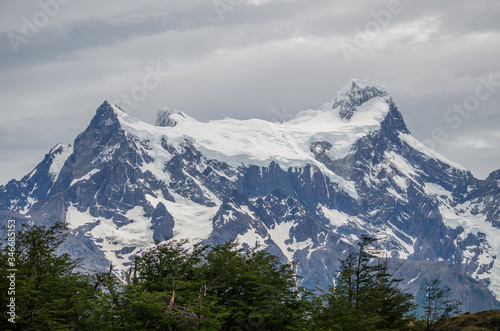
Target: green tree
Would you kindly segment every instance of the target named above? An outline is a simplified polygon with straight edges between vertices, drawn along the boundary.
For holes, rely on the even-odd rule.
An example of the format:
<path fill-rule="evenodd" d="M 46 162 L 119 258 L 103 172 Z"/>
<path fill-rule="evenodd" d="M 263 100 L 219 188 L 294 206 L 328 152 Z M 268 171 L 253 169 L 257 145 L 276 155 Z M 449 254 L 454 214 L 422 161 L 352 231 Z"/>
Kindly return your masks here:
<path fill-rule="evenodd" d="M 396 330 L 407 329 L 412 317 L 413 297 L 396 287 L 402 281 L 389 272 L 388 259 L 378 259 L 374 238 L 363 236 L 356 250 L 352 247 L 341 261 L 335 284 L 325 293 L 317 295 L 298 286 L 295 263 L 282 264 L 279 259 L 258 246 L 244 250 L 235 241 L 213 246 L 188 245 L 187 241 L 170 241 L 156 246 L 134 261 L 124 279 L 117 277 L 111 265 L 108 271 L 91 276 L 75 272 L 78 262 L 65 254 L 56 255 L 56 251 L 65 238 L 67 229 L 61 222 L 51 227 L 25 226 L 17 234 L 15 253 L 17 260 L 16 289 L 16 324 L 8 323 L 5 313 L 0 320 L 0 328 L 7 330 L 74 330 L 95 328 L 105 330 L 349 330 Z M 450 302 L 443 299 L 446 293 L 431 283 L 428 287 L 428 316 L 447 316 L 453 307 Z M 9 286 L 7 277 L 9 248 L 0 252 L 1 284 L 3 289 Z M 8 303 L 7 291 L 0 293 L 2 308 Z M 436 302 L 445 307 L 443 311 L 437 310 Z"/>
<path fill-rule="evenodd" d="M 112 306 L 119 309 L 107 316 L 114 316 L 114 326 L 124 327 L 131 326 L 142 329 L 163 329 L 174 330 L 197 329 L 230 330 L 281 330 L 299 327 L 303 321 L 304 312 L 293 266 L 289 264 L 281 264 L 278 258 L 257 247 L 244 250 L 235 243 L 231 242 L 211 247 L 197 246 L 189 250 L 185 248 L 186 241 L 171 241 L 156 247 L 137 259 L 135 266 L 130 272 L 129 283 L 124 289 L 123 296 L 118 298 Z"/>
<path fill-rule="evenodd" d="M 213 247 L 208 253 L 206 259 L 207 263 L 202 270 L 202 278 L 207 280 L 207 288 L 214 293 L 220 303 L 227 311 L 228 315 L 223 326 L 224 330 L 246 329 L 279 330 L 301 326 L 304 311 L 300 294 L 301 289 L 297 286 L 295 272 L 292 264 L 281 264 L 278 258 L 257 247 L 251 248 L 246 251 L 238 247 L 236 243 L 230 242 L 225 244 Z"/>
<path fill-rule="evenodd" d="M 30 226 L 23 226 L 21 230 L 17 232 L 15 249 L 16 265 L 15 295 L 16 305 L 16 323 L 14 324 L 1 320 L 2 329 L 37 330 L 67 330 L 78 329 L 87 325 L 90 311 L 95 302 L 94 290 L 89 277 L 75 271 L 78 262 L 70 258 L 68 254 L 57 255 L 56 250 L 64 240 L 67 229 L 63 223 L 59 222 L 50 227 Z M 1 288 L 5 288 L 6 274 L 7 270 L 2 266 L 0 278 Z M 5 261 L 9 250 L 3 249 L 1 261 Z M 4 302 L 6 293 L 2 292 L 2 300 Z"/>
<path fill-rule="evenodd" d="M 449 299 L 448 293 L 450 289 L 439 287 L 440 283 L 439 279 L 434 279 L 431 281 L 427 281 L 422 289 L 425 291 L 425 294 L 424 318 L 427 331 L 435 330 L 439 324 L 447 318 L 453 315 L 459 314 L 461 303 L 453 299 Z"/>
<path fill-rule="evenodd" d="M 389 270 L 389 264 L 390 260 L 386 258 L 378 259 L 377 269 L 375 275 L 375 287 L 373 290 L 372 298 L 375 303 L 373 307 L 378 315 L 382 318 L 377 323 L 377 329 L 392 330 L 399 330 L 408 329 L 409 325 L 415 320 L 414 310 L 416 306 L 413 295 L 409 293 L 404 292 L 399 286 L 404 279 L 396 277 Z"/>
<path fill-rule="evenodd" d="M 403 280 L 393 276 L 389 271 L 388 265 L 389 260 L 374 257 L 377 251 L 374 245 L 376 239 L 363 235 L 356 251 L 352 248 L 348 250 L 346 257 L 341 260 L 335 286 L 330 287 L 329 292 L 323 295 L 323 299 L 316 302 L 321 306 L 316 306 L 313 316 L 316 328 L 330 330 L 344 330 L 348 329 L 365 330 L 397 330 L 407 328 L 413 317 L 412 312 L 414 308 L 413 296 L 403 291 L 396 286 Z M 378 263 L 373 262 L 378 259 Z"/>
<path fill-rule="evenodd" d="M 127 295 L 135 297 L 134 305 L 142 305 L 147 309 L 147 302 L 159 306 L 155 308 L 142 310 L 147 314 L 158 314 L 161 309 L 161 314 L 154 317 L 155 323 L 149 323 L 150 327 L 156 324 L 162 327 L 167 327 L 177 329 L 214 327 L 220 324 L 220 319 L 223 314 L 222 309 L 214 309 L 215 301 L 211 293 L 207 293 L 205 280 L 201 278 L 199 270 L 204 263 L 205 255 L 208 246 L 193 245 L 189 251 L 186 247 L 187 241 L 177 241 L 171 240 L 152 249 L 136 260 L 135 273 L 127 289 Z M 144 319 L 143 315 L 140 319 Z"/>

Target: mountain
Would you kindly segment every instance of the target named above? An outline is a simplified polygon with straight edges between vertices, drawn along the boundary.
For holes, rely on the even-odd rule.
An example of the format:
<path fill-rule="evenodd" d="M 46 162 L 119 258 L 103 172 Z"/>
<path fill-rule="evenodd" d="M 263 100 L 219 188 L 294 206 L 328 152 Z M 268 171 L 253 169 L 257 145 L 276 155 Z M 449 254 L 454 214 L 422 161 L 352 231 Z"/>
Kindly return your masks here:
<path fill-rule="evenodd" d="M 13 180 L 0 188 L 0 220 L 3 224 L 11 217 L 25 223 L 48 225 L 58 220 L 65 220 L 71 230 L 61 250 L 81 258 L 87 270 L 105 269 L 111 262 L 119 270 L 126 270 L 134 256 L 165 238 L 187 238 L 192 243 L 214 244 L 236 239 L 244 247 L 258 243 L 285 261 L 300 261 L 297 270 L 305 285 L 331 284 L 339 261 L 350 245 L 355 245 L 362 234 L 378 236 L 384 255 L 390 257 L 394 267 L 406 280 L 403 286 L 418 297 L 422 295 L 419 289 L 428 280 L 439 277 L 464 304 L 464 309 L 471 311 L 500 308 L 500 262 L 496 260 L 500 251 L 500 171 L 493 172 L 486 180 L 477 180 L 469 171 L 439 155 L 412 137 L 397 107 L 385 88 L 373 82 L 352 80 L 334 98 L 319 109 L 300 112 L 295 119 L 279 124 L 256 119 L 244 120 L 225 119 L 203 123 L 176 109 L 166 108 L 159 111 L 156 126 L 134 119 L 117 106 L 104 102 L 86 129 L 77 137 L 73 145 L 57 145 L 35 169 L 19 181 Z"/>

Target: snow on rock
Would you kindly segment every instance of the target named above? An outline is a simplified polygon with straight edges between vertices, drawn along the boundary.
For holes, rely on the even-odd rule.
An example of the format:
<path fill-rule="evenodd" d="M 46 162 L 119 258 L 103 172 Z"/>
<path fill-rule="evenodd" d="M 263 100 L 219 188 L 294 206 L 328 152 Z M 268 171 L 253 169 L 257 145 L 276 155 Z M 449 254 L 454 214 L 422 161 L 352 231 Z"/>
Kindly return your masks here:
<path fill-rule="evenodd" d="M 416 277 L 411 279 L 411 280 L 406 283 L 409 284 L 410 284 L 417 280 L 420 276 L 421 272 L 420 274 L 420 271 Z"/>
<path fill-rule="evenodd" d="M 174 127 L 177 123 L 176 119 L 175 118 L 180 116 L 185 118 L 184 114 L 174 108 L 164 107 L 157 113 L 156 126 L 165 127 Z"/>
<path fill-rule="evenodd" d="M 68 227 L 68 228 L 72 230 L 89 223 L 97 222 L 97 218 L 94 217 L 89 213 L 88 208 L 85 212 L 81 212 L 74 206 L 72 205 L 67 207 L 66 216 L 66 223 Z"/>
<path fill-rule="evenodd" d="M 395 258 L 428 261 L 444 261 L 461 265 L 467 274 L 485 284 L 500 298 L 500 265 L 496 258 L 500 252 L 500 228 L 495 228 L 497 205 L 495 192 L 499 177 L 492 176 L 489 181 L 477 180 L 461 166 L 446 159 L 412 137 L 385 88 L 372 82 L 353 80 L 330 102 L 318 109 L 302 111 L 292 120 L 274 124 L 260 119 L 238 120 L 227 118 L 204 123 L 167 106 L 159 111 L 155 126 L 132 117 L 116 106 L 104 103 L 88 130 L 89 148 L 96 148 L 91 166 L 78 150 L 70 157 L 75 170 L 57 181 L 55 193 L 65 192 L 53 200 L 50 191 L 72 151 L 71 146 L 57 145 L 46 157 L 43 163 L 21 181 L 14 181 L 0 191 L 0 203 L 5 202 L 6 207 L 32 217 L 60 218 L 59 204 L 62 198 L 66 207 L 66 223 L 75 236 L 85 235 L 85 242 L 95 250 L 95 244 L 119 271 L 127 270 L 134 254 L 139 254 L 164 238 L 187 239 L 192 243 L 216 240 L 238 240 L 241 246 L 260 244 L 274 251 L 281 250 L 283 260 L 310 259 L 302 271 L 306 278 L 335 268 L 339 251 L 358 242 L 362 233 L 380 237 L 381 254 Z M 93 140 L 93 129 L 111 134 L 108 140 Z M 101 182 L 100 170 L 112 169 L 113 180 Z M 417 287 L 417 272 L 408 276 L 410 286 Z M 323 272 L 314 268 L 323 265 Z"/>
<path fill-rule="evenodd" d="M 143 207 L 137 206 L 123 214 L 129 221 L 128 223 L 119 225 L 112 219 L 101 217 L 95 217 L 90 214 L 88 210 L 84 212 L 80 212 L 75 206 L 68 206 L 66 214 L 66 220 L 69 229 L 74 230 L 78 229 L 86 225 L 92 224 L 91 229 L 83 234 L 92 240 L 103 252 L 106 258 L 116 267 L 118 271 L 125 271 L 128 267 L 131 261 L 128 257 L 138 253 L 154 246 L 153 233 L 151 229 L 151 220 L 143 215 L 145 214 Z"/>
<path fill-rule="evenodd" d="M 156 207 L 159 202 L 163 203 L 173 218 L 175 223 L 173 231 L 174 235 L 174 238 L 183 239 L 187 239 L 192 243 L 196 243 L 208 237 L 213 232 L 213 226 L 212 219 L 216 214 L 220 206 L 208 207 L 198 204 L 179 195 L 172 192 L 175 202 L 170 201 L 162 198 L 156 198 L 150 195 L 145 196 L 151 204 Z M 162 196 L 161 192 L 157 192 L 157 196 Z"/>
<path fill-rule="evenodd" d="M 273 161 L 285 168 L 303 167 L 309 164 L 315 165 L 342 187 L 352 196 L 358 198 L 354 185 L 326 169 L 325 165 L 317 160 L 310 149 L 313 142 L 324 141 L 330 143 L 332 147 L 328 152 L 333 158 L 341 158 L 347 155 L 350 149 L 356 141 L 381 127 L 381 123 L 389 112 L 389 97 L 382 93 L 382 87 L 375 86 L 372 92 L 367 92 L 363 98 L 372 98 L 362 102 L 347 123 L 340 114 L 341 105 L 332 108 L 339 96 L 330 103 L 318 110 L 310 110 L 299 113 L 295 119 L 282 123 L 273 123 L 258 119 L 240 120 L 226 118 L 205 123 L 196 120 L 174 109 L 165 108 L 159 112 L 156 127 L 140 121 L 113 106 L 123 129 L 138 139 L 149 143 L 151 148 L 148 152 L 155 161 L 156 166 L 147 165 L 148 169 L 157 175 L 161 180 L 163 165 L 171 156 L 162 146 L 163 141 L 177 149 L 183 144 L 188 141 L 208 159 L 215 159 L 235 167 L 242 165 L 255 165 L 266 168 Z"/>
<path fill-rule="evenodd" d="M 51 165 L 49 169 L 49 173 L 54 183 L 56 181 L 63 166 L 66 161 L 73 151 L 73 147 L 68 144 L 57 144 L 49 153 L 52 157 L 52 161 Z"/>
<path fill-rule="evenodd" d="M 340 227 L 348 223 L 349 219 L 350 216 L 342 212 L 336 210 L 327 208 L 326 206 L 320 205 L 321 210 L 323 214 L 326 218 L 330 220 L 330 224 L 335 227 Z"/>
<path fill-rule="evenodd" d="M 454 206 L 450 205 L 447 195 L 443 193 L 440 197 L 439 211 L 443 218 L 445 225 L 454 229 L 462 227 L 463 231 L 460 236 L 462 240 L 466 239 L 469 234 L 473 234 L 479 237 L 484 237 L 487 241 L 481 243 L 478 254 L 478 247 L 474 247 L 472 251 L 464 251 L 464 256 L 466 264 L 473 258 L 477 258 L 478 268 L 471 276 L 477 279 L 489 279 L 490 283 L 489 288 L 500 300 L 500 261 L 498 257 L 500 253 L 500 228 L 494 227 L 491 223 L 486 221 L 486 216 L 480 213 L 473 212 L 478 206 L 468 202 L 464 204 Z M 478 273 L 483 267 L 487 271 L 492 263 L 490 271 Z M 440 194 L 443 191 L 437 190 Z"/>
<path fill-rule="evenodd" d="M 71 186 L 80 181 L 87 180 L 89 180 L 92 176 L 101 171 L 98 169 L 92 169 L 91 171 L 84 176 L 80 177 L 82 178 L 75 179 L 71 182 L 70 186 Z"/>
<path fill-rule="evenodd" d="M 247 232 L 243 234 L 239 234 L 236 238 L 236 242 L 238 243 L 240 247 L 244 247 L 243 244 L 245 244 L 252 248 L 256 246 L 261 246 L 258 248 L 263 249 L 265 246 L 265 240 L 268 238 L 262 238 L 257 232 L 255 228 L 250 228 Z"/>
<path fill-rule="evenodd" d="M 30 196 L 28 196 L 27 199 L 27 203 L 23 210 L 20 210 L 19 213 L 24 215 L 28 213 L 34 204 L 38 202 L 38 200 Z"/>
<path fill-rule="evenodd" d="M 452 193 L 441 186 L 434 183 L 425 183 L 424 189 L 427 194 L 443 198 L 451 199 L 452 197 Z"/>
<path fill-rule="evenodd" d="M 342 90 L 338 92 L 336 97 L 333 102 L 332 109 L 339 108 L 339 115 L 342 120 L 346 121 L 350 121 L 354 114 L 355 114 L 360 110 L 357 108 L 367 101 L 374 98 L 379 97 L 387 96 L 387 91 L 385 87 L 368 80 L 362 80 L 352 79 Z"/>
<path fill-rule="evenodd" d="M 466 171 L 464 167 L 457 163 L 451 161 L 446 158 L 425 145 L 412 136 L 408 134 L 403 133 L 399 133 L 399 138 L 415 150 L 419 151 L 425 155 L 441 162 L 459 170 Z"/>

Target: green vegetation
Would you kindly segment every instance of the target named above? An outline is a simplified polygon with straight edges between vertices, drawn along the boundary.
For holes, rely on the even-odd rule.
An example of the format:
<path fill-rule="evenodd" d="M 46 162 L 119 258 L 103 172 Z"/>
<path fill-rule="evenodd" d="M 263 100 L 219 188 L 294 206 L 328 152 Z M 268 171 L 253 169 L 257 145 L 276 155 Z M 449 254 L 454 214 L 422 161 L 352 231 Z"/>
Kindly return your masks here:
<path fill-rule="evenodd" d="M 451 316 L 459 313 L 460 311 L 459 306 L 462 304 L 448 298 L 449 289 L 446 289 L 439 287 L 439 280 L 436 279 L 426 283 L 425 290 L 424 318 L 426 326 L 426 330 L 431 331 L 437 329 L 438 325 Z"/>
<path fill-rule="evenodd" d="M 299 286 L 294 264 L 281 264 L 278 258 L 257 246 L 243 251 L 234 241 L 212 247 L 196 245 L 189 249 L 186 241 L 171 241 L 157 246 L 136 259 L 122 281 L 115 274 L 111 265 L 108 271 L 90 276 L 77 271 L 78 261 L 72 260 L 67 254 L 57 255 L 56 250 L 63 240 L 67 229 L 59 223 L 49 228 L 37 227 L 25 227 L 17 233 L 15 253 L 17 264 L 15 292 L 16 308 L 15 324 L 10 322 L 5 310 L 11 297 L 3 289 L 0 298 L 2 313 L 0 317 L 0 329 L 7 330 L 249 330 L 439 330 L 450 321 L 444 319 L 456 311 L 456 303 L 446 298 L 447 291 L 440 288 L 437 280 L 428 284 L 425 320 L 417 321 L 413 313 L 415 306 L 413 296 L 400 290 L 397 286 L 402 280 L 392 275 L 388 269 L 388 259 L 375 259 L 375 238 L 363 236 L 356 249 L 352 248 L 341 261 L 335 285 L 327 289 L 308 290 Z M 0 285 L 2 289 L 9 288 L 8 255 L 9 251 L 6 247 L 0 254 Z"/>
<path fill-rule="evenodd" d="M 374 238 L 363 236 L 358 245 L 360 251 L 349 250 L 345 259 L 341 260 L 340 270 L 336 280 L 337 284 L 329 289 L 328 293 L 323 295 L 323 301 L 317 308 L 314 317 L 315 321 L 314 330 L 398 330 L 407 329 L 414 318 L 412 311 L 414 307 L 413 296 L 400 290 L 396 285 L 403 280 L 392 277 L 388 270 L 387 259 L 379 259 L 378 264 L 374 265 L 369 262 L 373 256 L 370 252 L 373 248 Z"/>
<path fill-rule="evenodd" d="M 500 310 L 492 310 L 488 311 L 484 311 L 475 313 L 469 313 L 467 312 L 461 315 L 452 317 L 442 321 L 436 328 L 437 331 L 446 330 L 458 330 L 476 331 L 495 330 L 500 330 Z"/>
<path fill-rule="evenodd" d="M 0 280 L 2 312 L 0 316 L 0 330 L 61 330 L 74 329 L 80 326 L 84 326 L 83 322 L 88 314 L 95 308 L 94 291 L 91 277 L 74 271 L 78 262 L 73 260 L 66 254 L 56 255 L 55 251 L 62 242 L 65 227 L 59 223 L 47 229 L 40 227 L 25 228 L 17 234 L 15 256 L 17 260 L 16 265 L 15 293 L 11 296 L 5 289 L 10 288 L 9 272 L 7 262 L 8 251 L 6 248 L 1 254 L 0 261 Z M 15 298 L 16 317 L 15 324 L 8 321 L 9 316 L 4 312 L 11 297 Z"/>

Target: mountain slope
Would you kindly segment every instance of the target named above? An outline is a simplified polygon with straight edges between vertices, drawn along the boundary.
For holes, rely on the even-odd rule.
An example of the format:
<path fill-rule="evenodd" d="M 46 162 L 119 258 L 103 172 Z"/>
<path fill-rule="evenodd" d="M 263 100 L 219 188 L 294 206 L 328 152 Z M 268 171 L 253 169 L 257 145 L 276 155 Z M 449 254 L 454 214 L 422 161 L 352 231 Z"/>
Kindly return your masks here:
<path fill-rule="evenodd" d="M 72 231 L 64 249 L 83 259 L 87 268 L 103 268 L 110 262 L 123 271 L 129 266 L 134 255 L 166 238 L 187 238 L 193 242 L 216 243 L 237 239 L 243 246 L 261 244 L 284 261 L 299 260 L 298 271 L 306 284 L 331 283 L 339 259 L 350 244 L 354 245 L 362 233 L 380 237 L 384 253 L 396 261 L 405 260 L 404 276 L 411 291 L 417 293 L 420 284 L 431 277 L 441 276 L 471 311 L 495 307 L 500 296 L 500 264 L 495 260 L 500 252 L 499 195 L 499 172 L 492 173 L 485 181 L 476 180 L 469 171 L 432 151 L 411 136 L 400 113 L 385 88 L 372 82 L 353 80 L 340 91 L 333 100 L 317 110 L 300 112 L 295 119 L 282 123 L 271 123 L 257 119 L 243 121 L 227 119 L 202 123 L 175 109 L 165 108 L 159 112 L 157 125 L 153 126 L 133 118 L 114 105 L 103 103 L 98 109 L 88 128 L 77 137 L 72 150 L 68 147 L 58 154 L 53 150 L 35 170 L 18 182 L 12 181 L 0 190 L 0 220 L 15 217 L 21 222 L 30 220 L 44 225 L 64 218 Z M 57 174 L 46 169 L 51 164 L 62 164 Z"/>

